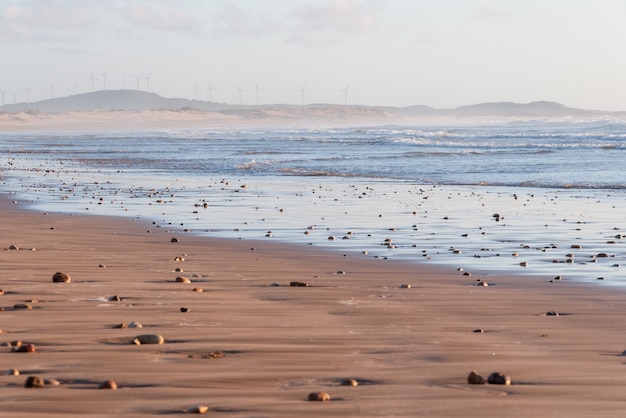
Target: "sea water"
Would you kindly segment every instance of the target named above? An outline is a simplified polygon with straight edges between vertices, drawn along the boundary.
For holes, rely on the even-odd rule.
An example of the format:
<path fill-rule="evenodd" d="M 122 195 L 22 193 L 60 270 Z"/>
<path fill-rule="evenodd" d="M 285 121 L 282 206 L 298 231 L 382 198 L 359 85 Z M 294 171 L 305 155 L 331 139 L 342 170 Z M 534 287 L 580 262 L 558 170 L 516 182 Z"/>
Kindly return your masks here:
<path fill-rule="evenodd" d="M 359 254 L 384 260 L 397 259 L 446 265 L 484 276 L 505 273 L 538 275 L 598 283 L 626 285 L 626 175 L 626 124 L 612 120 L 581 121 L 568 120 L 555 122 L 532 121 L 470 126 L 398 126 L 334 128 L 193 129 L 54 133 L 0 133 L 2 190 L 34 208 L 48 211 L 131 216 L 153 221 L 158 226 L 194 234 L 236 238 L 274 240 L 326 247 L 349 254 Z"/>

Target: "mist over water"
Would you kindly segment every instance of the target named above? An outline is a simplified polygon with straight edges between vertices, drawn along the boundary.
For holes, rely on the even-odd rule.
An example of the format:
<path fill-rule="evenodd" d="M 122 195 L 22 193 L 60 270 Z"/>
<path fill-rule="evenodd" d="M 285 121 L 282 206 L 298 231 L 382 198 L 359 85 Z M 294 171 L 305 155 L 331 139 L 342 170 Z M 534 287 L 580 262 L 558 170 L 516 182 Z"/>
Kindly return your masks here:
<path fill-rule="evenodd" d="M 322 246 L 383 259 L 401 259 L 444 264 L 489 275 L 501 272 L 565 277 L 597 283 L 626 285 L 620 266 L 626 264 L 626 223 L 625 124 L 609 121 L 573 122 L 524 122 L 495 126 L 413 128 L 397 127 L 326 129 L 219 129 L 49 134 L 32 133 L 0 134 L 3 190 L 42 210 L 132 216 L 156 221 L 159 226 L 215 236 L 277 240 Z M 503 217 L 498 221 L 492 216 L 497 213 Z"/>

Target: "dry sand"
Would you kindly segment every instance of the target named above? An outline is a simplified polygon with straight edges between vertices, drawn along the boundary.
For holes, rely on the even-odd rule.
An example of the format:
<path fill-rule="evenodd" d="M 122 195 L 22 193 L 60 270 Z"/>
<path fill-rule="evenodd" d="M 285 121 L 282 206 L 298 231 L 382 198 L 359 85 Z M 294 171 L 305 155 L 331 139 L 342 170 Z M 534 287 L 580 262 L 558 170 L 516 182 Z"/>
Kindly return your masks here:
<path fill-rule="evenodd" d="M 399 417 L 537 416 L 552 417 L 624 416 L 626 371 L 621 353 L 626 348 L 624 292 L 583 286 L 569 281 L 551 283 L 544 278 L 500 276 L 489 278 L 490 287 L 472 286 L 477 280 L 450 269 L 355 257 L 311 248 L 264 242 L 200 238 L 126 219 L 46 214 L 24 210 L 3 198 L 0 213 L 2 232 L 0 247 L 0 307 L 0 342 L 20 341 L 36 345 L 36 353 L 17 353 L 0 346 L 1 372 L 15 368 L 21 375 L 0 375 L 0 416 L 147 416 L 181 414 L 189 407 L 206 404 L 209 416 L 239 417 L 372 416 Z M 498 370 L 511 376 L 512 386 L 466 384 L 472 369 L 485 376 Z M 163 345 L 133 345 L 130 341 L 139 334 L 160 334 L 166 339 Z M 24 388 L 28 376 L 57 379 L 61 385 L 41 388 Z M 321 391 L 330 393 L 330 402 L 309 402 L 308 394 Z M 52 283 L 56 271 L 69 272 L 72 283 Z M 144 324 L 142 329 L 120 329 L 113 326 L 134 321 Z M 105 380 L 115 380 L 118 390 L 96 389 Z M 356 387 L 340 385 L 344 378 L 355 378 L 360 384 Z M 17 303 L 30 303 L 34 309 L 12 309 Z M 310 287 L 289 287 L 291 281 L 307 282 Z M 175 283 L 176 276 L 189 277 L 193 283 Z M 106 301 L 117 294 L 122 301 Z M 552 309 L 561 316 L 545 316 Z M 20 250 L 4 250 L 14 244 Z"/>

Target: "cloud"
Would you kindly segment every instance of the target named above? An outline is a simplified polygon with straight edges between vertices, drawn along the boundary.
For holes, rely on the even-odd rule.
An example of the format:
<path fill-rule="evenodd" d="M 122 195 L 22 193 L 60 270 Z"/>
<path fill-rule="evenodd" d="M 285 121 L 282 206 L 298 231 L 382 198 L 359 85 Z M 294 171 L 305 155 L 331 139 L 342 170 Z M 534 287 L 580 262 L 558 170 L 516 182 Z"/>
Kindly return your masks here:
<path fill-rule="evenodd" d="M 73 33 L 92 29 L 99 22 L 97 8 L 89 7 L 90 3 L 75 1 L 43 0 L 24 0 L 22 1 L 15 1 L 10 4 L 0 5 L 0 42 L 39 41 L 50 41 L 66 39 L 71 39 Z"/>
<path fill-rule="evenodd" d="M 499 22 L 515 20 L 518 17 L 512 11 L 494 6 L 493 4 L 484 4 L 470 11 L 470 16 L 474 19 L 484 21 Z"/>
<path fill-rule="evenodd" d="M 287 41 L 309 44 L 323 45 L 339 41 L 342 35 L 350 33 L 366 33 L 375 31 L 377 27 L 377 15 L 380 11 L 378 2 L 351 0 L 330 0 L 323 3 L 317 2 L 297 8 L 294 13 L 297 22 L 293 32 Z"/>
<path fill-rule="evenodd" d="M 146 29 L 151 31 L 196 32 L 202 27 L 201 22 L 198 17 L 185 12 L 181 7 L 174 8 L 170 7 L 160 6 L 158 2 L 133 2 L 120 8 L 120 15 L 124 17 L 133 29 Z"/>
<path fill-rule="evenodd" d="M 218 11 L 213 15 L 212 22 L 212 31 L 215 36 L 219 38 L 245 37 L 262 35 L 274 33 L 284 29 L 284 25 L 262 13 L 258 14 L 254 14 L 236 5 L 231 1 L 222 0 Z"/>

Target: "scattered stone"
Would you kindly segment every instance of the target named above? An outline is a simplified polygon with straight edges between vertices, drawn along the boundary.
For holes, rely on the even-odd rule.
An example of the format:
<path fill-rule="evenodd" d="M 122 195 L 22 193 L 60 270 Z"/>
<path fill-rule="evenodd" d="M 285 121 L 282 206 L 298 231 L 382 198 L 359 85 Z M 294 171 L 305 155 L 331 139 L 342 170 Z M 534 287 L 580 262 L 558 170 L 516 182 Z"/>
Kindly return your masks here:
<path fill-rule="evenodd" d="M 71 278 L 69 274 L 61 272 L 58 272 L 53 275 L 52 280 L 55 283 L 69 283 L 71 282 Z"/>
<path fill-rule="evenodd" d="M 484 378 L 480 375 L 475 372 L 477 371 L 471 371 L 467 378 L 468 384 L 484 384 L 486 383 Z"/>
<path fill-rule="evenodd" d="M 489 384 L 506 385 L 510 385 L 511 381 L 510 377 L 499 372 L 492 372 L 488 377 L 487 381 Z"/>
<path fill-rule="evenodd" d="M 180 242 L 178 238 L 174 237 L 172 238 L 171 238 L 170 242 L 172 243 L 176 243 Z"/>
<path fill-rule="evenodd" d="M 582 249 L 582 245 L 578 244 L 573 244 L 569 247 L 572 249 Z"/>
<path fill-rule="evenodd" d="M 44 379 L 44 385 L 49 386 L 58 386 L 61 384 L 59 380 L 52 378 L 46 378 L 48 379 Z"/>
<path fill-rule="evenodd" d="M 291 283 L 290 281 L 290 286 L 293 287 L 308 287 L 308 284 L 304 282 L 296 281 L 292 281 Z"/>
<path fill-rule="evenodd" d="M 112 326 L 112 328 L 117 329 L 123 329 L 128 328 L 128 324 L 122 323 L 121 324 L 117 324 Z"/>
<path fill-rule="evenodd" d="M 319 401 L 323 402 L 326 401 L 330 401 L 330 395 L 326 392 L 313 392 L 308 395 L 308 400 L 311 401 Z"/>
<path fill-rule="evenodd" d="M 336 274 L 341 275 L 345 275 L 346 273 L 345 271 L 341 270 L 340 270 L 336 272 Z"/>
<path fill-rule="evenodd" d="M 204 414 L 204 413 L 208 412 L 209 409 L 208 406 L 204 405 L 196 405 L 198 406 L 193 406 L 188 408 L 186 411 L 188 413 Z"/>
<path fill-rule="evenodd" d="M 4 290 L 0 289 L 0 295 L 4 295 L 5 291 L 4 293 Z"/>
<path fill-rule="evenodd" d="M 183 271 L 183 269 L 179 267 L 178 267 L 173 271 L 180 273 L 184 272 Z"/>
<path fill-rule="evenodd" d="M 15 376 L 21 375 L 18 369 L 13 369 L 15 368 L 7 370 L 4 374 L 6 375 Z"/>
<path fill-rule="evenodd" d="M 12 350 L 13 352 L 24 353 L 32 353 L 36 352 L 36 348 L 34 344 L 30 344 L 22 345 L 20 341 L 20 345 L 13 346 Z"/>
<path fill-rule="evenodd" d="M 163 344 L 165 340 L 163 336 L 155 334 L 143 334 L 145 335 L 140 335 L 133 339 L 132 343 L 137 345 L 148 344 Z"/>
<path fill-rule="evenodd" d="M 20 304 L 15 304 L 13 305 L 13 309 L 23 309 L 28 310 L 32 309 L 32 305 L 25 303 L 18 303 Z"/>
<path fill-rule="evenodd" d="M 122 299 L 121 297 L 117 295 L 114 295 L 110 297 L 106 300 L 113 302 L 113 301 L 117 302 L 122 301 Z"/>
<path fill-rule="evenodd" d="M 194 287 L 192 290 L 192 291 L 197 292 L 203 292 L 203 288 L 198 287 Z"/>
<path fill-rule="evenodd" d="M 401 284 L 400 287 L 402 289 L 410 289 L 411 287 L 411 285 L 409 284 Z"/>
<path fill-rule="evenodd" d="M 552 310 L 545 313 L 546 316 L 560 316 L 558 312 Z"/>
<path fill-rule="evenodd" d="M 24 387 L 29 388 L 43 388 L 45 384 L 43 379 L 41 377 L 35 376 L 30 376 L 26 379 Z"/>
<path fill-rule="evenodd" d="M 560 281 L 562 280 L 562 276 L 558 275 L 560 276 L 553 277 L 555 278 L 552 280 L 556 281 Z"/>
<path fill-rule="evenodd" d="M 354 387 L 358 386 L 358 382 L 356 379 L 350 378 L 348 378 L 341 381 L 341 383 L 342 386 L 350 386 Z"/>
<path fill-rule="evenodd" d="M 189 309 L 185 307 L 181 307 L 180 310 L 180 312 L 185 313 L 189 312 Z"/>
<path fill-rule="evenodd" d="M 482 329 L 475 329 L 471 332 L 476 333 L 484 333 L 484 330 Z"/>
<path fill-rule="evenodd" d="M 523 267 L 527 267 L 528 266 L 528 262 L 526 261 L 522 261 L 524 262 L 520 262 L 519 265 Z"/>
<path fill-rule="evenodd" d="M 189 278 L 182 276 L 178 276 L 177 278 L 176 276 L 175 282 L 180 283 L 191 283 L 191 280 Z"/>
<path fill-rule="evenodd" d="M 97 267 L 102 268 L 106 268 L 107 266 L 103 264 L 99 264 L 99 266 Z"/>
<path fill-rule="evenodd" d="M 478 281 L 474 284 L 474 286 L 485 287 L 486 287 L 490 285 L 485 281 L 480 280 Z"/>
<path fill-rule="evenodd" d="M 127 327 L 130 328 L 142 328 L 143 326 L 142 324 L 136 321 L 133 321 L 129 323 Z"/>
<path fill-rule="evenodd" d="M 182 257 L 182 256 L 178 256 L 174 258 L 174 261 L 181 262 L 186 260 Z"/>
<path fill-rule="evenodd" d="M 7 249 L 9 250 L 16 251 L 20 249 L 18 246 L 14 245 L 10 245 Z"/>
<path fill-rule="evenodd" d="M 108 380 L 98 385 L 98 389 L 105 389 L 116 390 L 118 387 L 116 382 L 112 380 Z"/>

